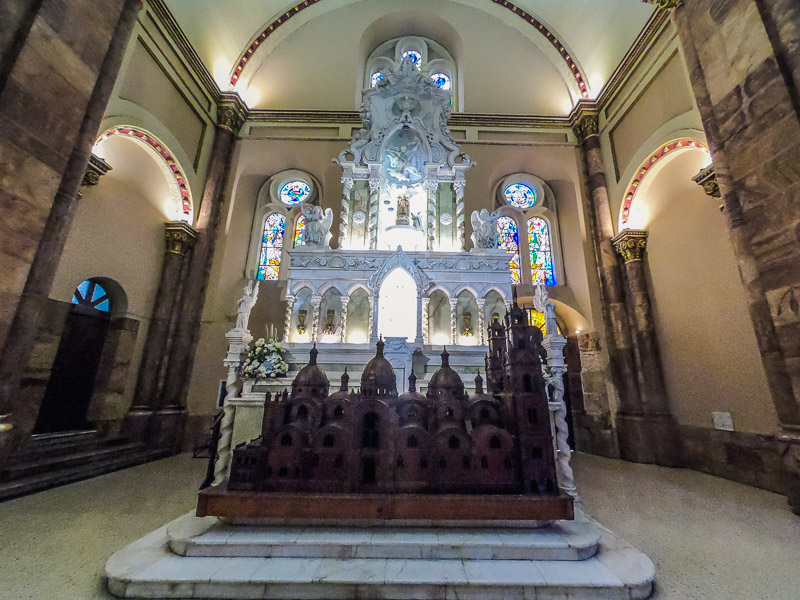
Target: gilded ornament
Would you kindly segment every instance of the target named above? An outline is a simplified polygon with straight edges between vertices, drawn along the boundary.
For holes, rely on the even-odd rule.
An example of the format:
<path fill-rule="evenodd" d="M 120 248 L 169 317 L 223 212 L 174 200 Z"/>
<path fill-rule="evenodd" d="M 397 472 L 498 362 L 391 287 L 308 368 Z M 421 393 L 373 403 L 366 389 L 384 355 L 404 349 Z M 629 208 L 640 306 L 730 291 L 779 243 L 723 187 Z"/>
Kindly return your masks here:
<path fill-rule="evenodd" d="M 599 122 L 597 114 L 585 113 L 578 117 L 573 128 L 575 134 L 581 144 L 590 137 L 599 133 Z"/>
<path fill-rule="evenodd" d="M 184 256 L 188 255 L 193 247 L 197 237 L 197 231 L 188 224 L 182 221 L 176 221 L 174 222 L 169 222 L 165 224 L 165 230 L 166 248 L 167 252 Z"/>
<path fill-rule="evenodd" d="M 626 264 L 637 261 L 641 261 L 647 244 L 647 232 L 642 230 L 624 230 L 611 240 L 617 252 L 623 259 Z"/>

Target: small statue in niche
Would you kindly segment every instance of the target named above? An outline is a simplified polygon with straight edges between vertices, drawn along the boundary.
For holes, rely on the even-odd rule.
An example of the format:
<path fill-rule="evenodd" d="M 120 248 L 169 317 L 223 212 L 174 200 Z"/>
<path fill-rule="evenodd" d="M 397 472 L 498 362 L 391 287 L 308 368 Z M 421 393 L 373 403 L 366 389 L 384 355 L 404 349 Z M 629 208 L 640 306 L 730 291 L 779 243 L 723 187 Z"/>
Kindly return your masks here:
<path fill-rule="evenodd" d="M 306 246 L 317 247 L 322 247 L 330 240 L 330 229 L 333 219 L 333 212 L 329 207 L 323 212 L 319 206 L 307 205 L 304 204 L 301 209 L 304 217 L 306 226 L 304 233 L 304 238 Z"/>
<path fill-rule="evenodd" d="M 497 223 L 500 217 L 499 211 L 495 211 L 491 213 L 486 209 L 481 209 L 480 212 L 474 211 L 471 216 L 471 222 L 473 229 L 472 240 L 475 248 L 482 249 L 491 249 L 496 248 L 498 234 Z"/>
<path fill-rule="evenodd" d="M 413 212 L 411 216 L 412 222 L 412 226 L 416 229 L 422 230 L 422 222 L 421 217 L 419 213 L 413 214 Z"/>
<path fill-rule="evenodd" d="M 333 323 L 335 315 L 335 309 L 328 309 L 326 313 L 326 325 L 324 331 L 325 334 L 331 334 L 331 335 L 335 333 L 335 328 Z"/>
<path fill-rule="evenodd" d="M 237 301 L 237 318 L 235 330 L 242 331 L 248 331 L 248 324 L 251 311 L 257 301 L 259 289 L 259 282 L 255 282 L 250 279 L 248 283 L 243 289 L 244 295 Z"/>
<path fill-rule="evenodd" d="M 471 312 L 463 312 L 463 320 L 464 328 L 461 336 L 468 337 L 473 337 L 473 332 L 471 322 L 471 316 L 472 318 Z"/>
<path fill-rule="evenodd" d="M 297 329 L 298 333 L 302 335 L 306 332 L 306 319 L 308 312 L 306 309 L 300 309 L 297 316 L 298 318 Z"/>
<path fill-rule="evenodd" d="M 397 204 L 396 225 L 403 225 L 407 226 L 409 223 L 409 198 L 406 194 L 398 196 Z"/>

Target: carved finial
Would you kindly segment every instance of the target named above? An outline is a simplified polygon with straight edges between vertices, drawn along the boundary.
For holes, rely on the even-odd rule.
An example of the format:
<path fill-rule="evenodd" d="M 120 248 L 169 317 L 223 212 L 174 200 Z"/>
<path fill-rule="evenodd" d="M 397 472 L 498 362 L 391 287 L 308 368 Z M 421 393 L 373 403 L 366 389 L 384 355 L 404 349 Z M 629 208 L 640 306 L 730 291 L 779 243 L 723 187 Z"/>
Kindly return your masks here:
<path fill-rule="evenodd" d="M 483 394 L 483 379 L 480 374 L 481 373 L 477 373 L 474 382 L 475 380 L 475 390 L 476 395 L 479 394 Z"/>
<path fill-rule="evenodd" d="M 376 357 L 383 357 L 384 355 L 384 346 L 385 344 L 383 340 L 381 335 L 378 340 L 376 344 Z"/>
<path fill-rule="evenodd" d="M 316 348 L 316 341 L 310 351 L 310 356 L 309 365 L 316 365 L 317 363 L 318 350 Z"/>
<path fill-rule="evenodd" d="M 342 373 L 341 380 L 341 385 L 340 390 L 346 392 L 348 389 L 349 380 L 349 376 L 347 372 L 347 368 L 346 366 L 343 375 Z"/>
<path fill-rule="evenodd" d="M 416 383 L 417 379 L 415 375 L 412 371 L 408 378 L 409 386 L 409 392 L 416 392 Z"/>
<path fill-rule="evenodd" d="M 442 367 L 449 367 L 449 354 L 447 351 L 445 346 L 442 353 L 441 354 L 442 363 Z"/>

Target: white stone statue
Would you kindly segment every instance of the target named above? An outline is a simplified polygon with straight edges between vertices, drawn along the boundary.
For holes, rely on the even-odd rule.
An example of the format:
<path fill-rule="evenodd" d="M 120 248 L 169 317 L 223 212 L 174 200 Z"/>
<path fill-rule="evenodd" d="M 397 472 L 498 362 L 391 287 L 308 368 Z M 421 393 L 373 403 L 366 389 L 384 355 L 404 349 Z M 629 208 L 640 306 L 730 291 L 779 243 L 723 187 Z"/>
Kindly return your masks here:
<path fill-rule="evenodd" d="M 545 286 L 540 284 L 536 286 L 534 297 L 534 308 L 543 313 L 545 320 L 545 328 L 548 335 L 555 335 L 558 333 L 555 309 L 555 304 L 549 300 L 549 295 Z"/>
<path fill-rule="evenodd" d="M 306 246 L 317 247 L 324 247 L 331 237 L 330 230 L 333 219 L 333 212 L 330 207 L 323 212 L 319 206 L 307 205 L 302 205 L 302 212 L 305 219 L 305 224 L 304 239 Z"/>
<path fill-rule="evenodd" d="M 237 331 L 248 331 L 249 317 L 252 309 L 255 305 L 257 301 L 259 289 L 259 282 L 251 280 L 249 280 L 248 284 L 243 288 L 244 294 L 237 302 L 237 319 L 235 329 Z"/>
<path fill-rule="evenodd" d="M 491 213 L 485 208 L 480 211 L 474 211 L 471 216 L 471 222 L 473 229 L 473 233 L 471 238 L 476 249 L 492 249 L 496 247 L 498 234 L 497 223 L 500 217 L 499 211 L 495 211 Z"/>

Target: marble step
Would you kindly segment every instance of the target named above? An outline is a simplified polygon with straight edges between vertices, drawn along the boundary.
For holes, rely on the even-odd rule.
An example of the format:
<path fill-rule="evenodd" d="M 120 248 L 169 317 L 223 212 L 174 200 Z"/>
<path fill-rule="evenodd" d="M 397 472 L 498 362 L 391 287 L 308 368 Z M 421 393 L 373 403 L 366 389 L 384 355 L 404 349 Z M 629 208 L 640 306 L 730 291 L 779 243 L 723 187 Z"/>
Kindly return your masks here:
<path fill-rule="evenodd" d="M 168 531 L 170 549 L 178 555 L 203 557 L 354 558 L 397 559 L 431 559 L 577 561 L 588 559 L 596 554 L 600 537 L 599 531 L 564 521 L 540 529 L 498 528 L 476 529 L 432 527 L 368 527 L 354 528 L 313 526 L 307 527 L 273 526 L 268 527 L 236 526 L 217 521 L 206 531 L 198 534 L 189 521 L 175 523 Z"/>
<path fill-rule="evenodd" d="M 105 578 L 109 591 L 118 598 L 205 598 L 295 600 L 356 600 L 371 599 L 394 600 L 529 600 L 546 598 L 550 600 L 636 600 L 651 597 L 655 569 L 649 559 L 608 532 L 601 532 L 601 542 L 596 556 L 578 561 L 549 560 L 354 558 L 235 557 L 202 557 L 177 555 L 171 552 L 166 525 L 115 554 L 106 563 Z M 585 522 L 585 528 L 597 529 Z"/>
<path fill-rule="evenodd" d="M 57 469 L 0 483 L 0 501 L 9 500 L 20 496 L 71 483 L 163 458 L 171 454 L 170 450 L 151 450 L 141 449 L 137 451 L 126 451 L 120 454 L 106 456 L 104 460 L 99 462 L 90 462 L 65 468 Z"/>
<path fill-rule="evenodd" d="M 11 480 L 56 470 L 103 461 L 111 457 L 134 451 L 140 451 L 145 448 L 141 443 L 129 442 L 125 440 L 110 440 L 106 442 L 97 442 L 92 445 L 66 449 L 52 449 L 47 452 L 38 452 L 34 455 L 24 454 L 16 456 L 11 463 L 3 471 L 3 480 Z"/>

